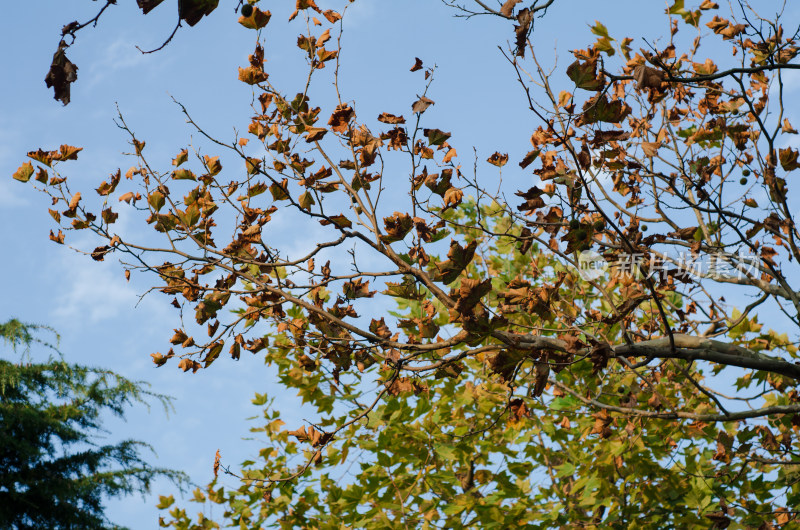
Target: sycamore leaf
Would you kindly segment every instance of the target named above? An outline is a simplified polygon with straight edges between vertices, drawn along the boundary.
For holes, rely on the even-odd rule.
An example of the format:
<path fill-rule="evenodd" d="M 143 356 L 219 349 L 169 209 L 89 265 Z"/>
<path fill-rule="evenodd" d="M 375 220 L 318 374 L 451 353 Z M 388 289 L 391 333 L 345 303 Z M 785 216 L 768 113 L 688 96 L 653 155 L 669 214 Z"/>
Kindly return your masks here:
<path fill-rule="evenodd" d="M 415 64 L 411 67 L 410 71 L 412 72 L 417 71 L 423 68 L 423 63 L 421 59 L 417 58 L 415 58 Z"/>
<path fill-rule="evenodd" d="M 397 116 L 384 112 L 377 117 L 378 121 L 389 124 L 404 124 L 405 120 L 403 116 Z"/>
<path fill-rule="evenodd" d="M 439 146 L 449 139 L 452 133 L 444 132 L 438 129 L 423 129 L 423 135 L 428 138 L 429 145 Z"/>
<path fill-rule="evenodd" d="M 222 167 L 218 156 L 212 157 L 208 156 L 204 156 L 204 161 L 207 168 L 210 176 L 214 176 L 220 173 Z"/>
<path fill-rule="evenodd" d="M 444 200 L 444 209 L 453 208 L 461 204 L 463 196 L 463 191 L 455 187 L 450 187 L 445 193 L 443 198 Z"/>
<path fill-rule="evenodd" d="M 185 372 L 192 370 L 193 373 L 196 373 L 201 367 L 200 363 L 196 361 L 191 360 L 186 357 L 179 362 L 178 367 Z"/>
<path fill-rule="evenodd" d="M 157 191 L 153 191 L 152 193 L 148 195 L 148 202 L 155 212 L 157 212 L 164 206 L 165 202 L 165 196 L 161 192 Z"/>
<path fill-rule="evenodd" d="M 296 8 L 294 12 L 289 16 L 289 21 L 292 21 L 298 14 L 300 10 L 312 9 L 318 13 L 322 13 L 321 12 L 320 8 L 315 4 L 315 0 L 296 0 Z"/>
<path fill-rule="evenodd" d="M 34 172 L 32 164 L 29 162 L 25 162 L 18 168 L 16 172 L 12 175 L 14 179 L 23 182 L 28 182 L 32 176 Z"/>
<path fill-rule="evenodd" d="M 448 284 L 456 280 L 473 259 L 478 242 L 474 240 L 468 243 L 466 247 L 462 247 L 457 241 L 452 240 L 448 254 L 448 260 L 432 264 L 430 268 L 431 276 L 432 280 Z"/>
<path fill-rule="evenodd" d="M 539 155 L 541 151 L 538 148 L 527 153 L 523 160 L 519 164 L 522 169 L 524 169 L 534 161 Z"/>
<path fill-rule="evenodd" d="M 322 13 L 325 18 L 331 23 L 335 23 L 336 22 L 342 18 L 340 14 L 332 10 L 328 9 L 329 10 L 326 10 Z"/>
<path fill-rule="evenodd" d="M 605 84 L 604 80 L 596 76 L 596 63 L 592 62 L 581 62 L 578 59 L 567 68 L 567 76 L 575 83 L 576 87 L 582 89 L 590 91 L 597 91 L 603 88 Z"/>
<path fill-rule="evenodd" d="M 185 169 L 180 169 L 172 172 L 171 178 L 175 180 L 196 180 L 196 177 L 192 171 Z"/>
<path fill-rule="evenodd" d="M 315 142 L 321 140 L 328 131 L 325 127 L 307 127 L 305 141 L 309 143 Z"/>
<path fill-rule="evenodd" d="M 249 66 L 246 68 L 239 67 L 238 79 L 246 84 L 253 85 L 266 81 L 268 78 L 268 74 L 258 67 L 253 66 Z"/>
<path fill-rule="evenodd" d="M 59 229 L 57 236 L 53 234 L 52 229 L 50 232 L 49 239 L 57 243 L 62 244 L 64 243 L 64 236 L 63 232 Z"/>
<path fill-rule="evenodd" d="M 331 127 L 331 130 L 337 133 L 343 134 L 347 132 L 349 128 L 349 123 L 354 115 L 354 109 L 346 104 L 341 104 L 336 107 L 327 124 Z"/>
<path fill-rule="evenodd" d="M 74 210 L 77 206 L 81 198 L 81 194 L 80 192 L 76 192 L 71 198 L 69 204 L 68 202 L 68 207 L 70 210 Z"/>
<path fill-rule="evenodd" d="M 790 148 L 779 149 L 779 160 L 782 168 L 786 171 L 791 171 L 800 167 L 800 164 L 798 164 L 798 151 Z"/>
<path fill-rule="evenodd" d="M 287 191 L 288 183 L 288 179 L 283 179 L 282 183 L 273 183 L 269 186 L 269 190 L 272 195 L 274 201 L 285 200 L 289 198 Z"/>
<path fill-rule="evenodd" d="M 179 152 L 177 156 L 173 159 L 172 164 L 173 165 L 177 167 L 184 163 L 188 160 L 188 149 L 184 149 Z"/>
<path fill-rule="evenodd" d="M 252 13 L 248 17 L 240 16 L 238 22 L 243 26 L 249 29 L 260 29 L 266 26 L 270 20 L 271 16 L 270 11 L 262 11 L 253 5 Z"/>
<path fill-rule="evenodd" d="M 644 153 L 646 157 L 652 158 L 657 156 L 658 150 L 661 145 L 661 142 L 642 142 L 641 146 Z"/>
<path fill-rule="evenodd" d="M 490 156 L 487 160 L 487 162 L 498 167 L 503 167 L 507 163 L 509 158 L 508 154 L 503 154 L 496 152 Z"/>
<path fill-rule="evenodd" d="M 488 278 L 482 281 L 478 280 L 464 278 L 461 282 L 460 286 L 456 292 L 456 304 L 454 308 L 457 313 L 464 315 L 470 314 L 475 306 L 479 303 L 482 298 L 492 290 L 491 279 Z"/>
<path fill-rule="evenodd" d="M 194 26 L 203 18 L 201 17 L 211 14 L 217 7 L 220 0 L 178 0 L 178 11 L 180 19 L 186 21 L 189 26 Z"/>
<path fill-rule="evenodd" d="M 412 104 L 412 112 L 417 113 L 423 113 L 428 108 L 436 102 L 424 96 L 421 96 L 417 101 Z"/>
<path fill-rule="evenodd" d="M 70 85 L 77 80 L 77 73 L 78 67 L 67 58 L 65 52 L 69 45 L 63 40 L 61 40 L 55 53 L 49 70 L 45 79 L 46 86 L 54 88 L 54 99 L 59 100 L 65 105 L 69 104 L 70 100 Z"/>
<path fill-rule="evenodd" d="M 427 385 L 416 380 L 405 377 L 400 377 L 394 379 L 386 384 L 388 394 L 395 396 L 413 393 L 415 396 L 427 390 Z"/>
<path fill-rule="evenodd" d="M 631 112 L 631 108 L 624 102 L 620 100 L 609 101 L 607 95 L 604 94 L 593 97 L 584 104 L 583 111 L 577 123 L 580 126 L 586 125 L 598 122 L 619 123 Z"/>
<path fill-rule="evenodd" d="M 309 210 L 311 205 L 315 204 L 314 198 L 309 191 L 306 191 L 300 195 L 297 200 L 301 208 L 305 210 Z"/>
<path fill-rule="evenodd" d="M 386 243 L 396 242 L 403 240 L 413 226 L 413 222 L 409 214 L 405 213 L 395 212 L 392 217 L 383 218 L 386 235 L 381 235 L 381 240 Z"/>
<path fill-rule="evenodd" d="M 523 0 L 506 0 L 502 5 L 500 9 L 500 13 L 504 16 L 508 18 L 512 17 L 515 6 Z"/>
<path fill-rule="evenodd" d="M 324 226 L 332 224 L 340 229 L 352 227 L 352 223 L 346 216 L 342 214 L 331 216 L 327 219 L 319 220 L 320 224 Z"/>
<path fill-rule="evenodd" d="M 27 153 L 28 157 L 49 167 L 51 167 L 54 155 L 58 154 L 54 152 L 43 151 L 41 148 L 36 151 L 32 151 Z"/>

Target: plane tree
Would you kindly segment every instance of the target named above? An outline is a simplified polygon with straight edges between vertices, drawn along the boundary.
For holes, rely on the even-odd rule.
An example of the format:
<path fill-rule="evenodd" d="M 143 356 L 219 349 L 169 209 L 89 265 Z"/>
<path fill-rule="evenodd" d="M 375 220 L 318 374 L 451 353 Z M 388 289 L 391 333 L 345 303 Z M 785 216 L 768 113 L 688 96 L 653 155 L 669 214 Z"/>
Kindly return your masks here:
<path fill-rule="evenodd" d="M 527 103 L 521 108 L 532 120 L 528 153 L 496 152 L 484 161 L 471 159 L 445 124 L 429 123 L 425 113 L 435 102 L 435 69 L 411 60 L 421 91 L 404 102 L 389 101 L 379 116 L 363 116 L 339 84 L 341 22 L 349 5 L 299 0 L 293 12 L 271 14 L 260 1 L 238 20 L 255 35 L 254 49 L 237 76 L 253 88 L 253 116 L 239 137 L 224 139 L 195 122 L 183 106 L 187 121 L 208 143 L 208 151 L 180 149 L 171 162 L 150 159 L 145 141 L 119 116 L 137 161 L 129 170 L 117 169 L 94 190 L 74 190 L 63 167 L 80 153 L 77 147 L 32 151 L 14 176 L 51 197 L 52 241 L 67 245 L 70 230 L 91 230 L 101 243 L 85 253 L 96 261 L 119 256 L 126 275 L 142 273 L 176 310 L 176 329 L 169 348 L 152 354 L 154 364 L 193 373 L 256 354 L 275 367 L 280 388 L 296 390 L 305 403 L 304 421 L 275 409 L 268 394 L 255 395 L 264 415 L 252 430 L 266 442 L 259 459 L 236 466 L 218 455 L 211 484 L 196 491 L 194 502 L 224 505 L 224 523 L 244 527 L 441 527 L 675 527 L 780 527 L 797 521 L 800 409 L 797 339 L 800 296 L 794 273 L 800 255 L 790 174 L 800 166 L 785 88 L 788 70 L 797 69 L 797 22 L 764 17 L 743 1 L 726 14 L 711 0 L 692 6 L 678 0 L 662 12 L 668 32 L 660 41 L 613 35 L 598 21 L 585 48 L 571 51 L 570 64 L 553 71 L 534 45 L 536 21 L 559 3 L 444 2 L 465 18 L 488 14 L 508 23 L 511 41 L 501 55 Z M 260 30 L 288 19 L 301 33 L 294 42 L 308 74 L 278 87 L 268 75 L 265 50 L 285 49 Z M 201 512 L 197 519 L 164 495 L 162 526 L 204 528 L 218 525 Z M 137 212 L 159 237 L 137 242 L 114 228 L 121 208 Z M 534 176 L 536 185 L 514 190 L 487 178 L 501 171 Z M 219 472 L 239 479 L 238 487 L 223 486 Z M 287 225 L 296 240 L 283 245 Z"/>

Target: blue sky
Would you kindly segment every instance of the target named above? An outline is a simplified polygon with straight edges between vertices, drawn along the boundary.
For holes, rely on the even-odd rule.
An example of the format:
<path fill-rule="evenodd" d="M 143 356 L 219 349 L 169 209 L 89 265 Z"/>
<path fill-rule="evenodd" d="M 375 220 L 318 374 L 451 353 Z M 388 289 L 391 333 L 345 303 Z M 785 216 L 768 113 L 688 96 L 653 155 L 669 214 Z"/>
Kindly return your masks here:
<path fill-rule="evenodd" d="M 258 412 L 250 403 L 255 391 L 277 396 L 286 418 L 302 417 L 296 398 L 282 394 L 257 357 L 217 362 L 211 370 L 185 375 L 172 365 L 156 370 L 148 354 L 164 350 L 178 320 L 167 299 L 156 294 L 138 301 L 149 285 L 145 277 L 126 282 L 119 264 L 111 258 L 100 264 L 47 240 L 52 224 L 45 197 L 9 178 L 31 149 L 54 149 L 63 143 L 84 147 L 78 161 L 66 166 L 75 189 L 92 190 L 118 166 L 124 171 L 135 162 L 120 153 L 129 151 L 127 135 L 113 124 L 118 107 L 138 136 L 147 141 L 148 155 L 164 164 L 191 141 L 203 144 L 186 124 L 171 96 L 183 103 L 201 126 L 223 138 L 232 139 L 233 126 L 246 131 L 250 109 L 251 89 L 236 79 L 237 67 L 245 65 L 254 45 L 254 33 L 239 26 L 230 0 L 194 28 L 183 28 L 165 50 L 145 57 L 135 49 L 157 47 L 174 25 L 174 0 L 169 0 L 145 18 L 131 1 L 110 8 L 97 28 L 84 28 L 68 55 L 80 68 L 69 107 L 54 101 L 43 81 L 63 23 L 91 18 L 99 6 L 98 2 L 42 0 L 35 3 L 9 2 L 0 21 L 0 176 L 0 275 L 3 279 L 0 320 L 11 318 L 54 326 L 62 335 L 61 349 L 69 361 L 115 369 L 128 377 L 149 382 L 156 391 L 174 395 L 176 411 L 167 418 L 159 408 L 131 410 L 126 423 L 112 418 L 107 424 L 111 440 L 132 437 L 151 443 L 159 453 L 152 463 L 185 471 L 200 485 L 210 480 L 214 452 L 219 448 L 226 463 L 234 466 L 257 452 L 258 443 L 241 441 L 248 434 L 246 418 Z M 430 96 L 437 104 L 424 116 L 429 126 L 453 132 L 453 142 L 463 156 L 475 146 L 482 161 L 497 149 L 518 160 L 527 151 L 529 134 L 538 125 L 524 109 L 524 96 L 498 49 L 514 37 L 509 23 L 491 17 L 476 17 L 468 21 L 452 18 L 454 12 L 435 0 L 361 0 L 350 6 L 345 20 L 341 79 L 346 100 L 356 100 L 358 112 L 369 119 L 384 111 L 402 115 L 424 87 L 420 75 L 407 72 L 416 56 L 439 67 Z M 556 51 L 562 71 L 572 60 L 567 50 L 588 45 L 593 39 L 587 27 L 602 19 L 613 36 L 649 36 L 666 32 L 666 19 L 644 2 L 557 1 L 545 20 L 537 22 L 534 40 L 541 58 L 551 65 Z M 268 2 L 274 16 L 265 32 L 268 66 L 279 84 L 305 74 L 301 51 L 290 45 L 301 28 L 284 23 L 295 2 Z M 157 483 L 151 496 L 110 501 L 108 514 L 113 520 L 137 530 L 157 526 L 156 494 L 173 492 L 169 484 Z M 532 176 L 512 162 L 504 175 L 518 189 L 533 185 Z M 146 233 L 142 220 L 125 215 L 119 223 L 129 233 Z M 94 248 L 90 236 L 72 237 L 83 248 Z M 317 0 L 323 8 L 336 6 Z"/>

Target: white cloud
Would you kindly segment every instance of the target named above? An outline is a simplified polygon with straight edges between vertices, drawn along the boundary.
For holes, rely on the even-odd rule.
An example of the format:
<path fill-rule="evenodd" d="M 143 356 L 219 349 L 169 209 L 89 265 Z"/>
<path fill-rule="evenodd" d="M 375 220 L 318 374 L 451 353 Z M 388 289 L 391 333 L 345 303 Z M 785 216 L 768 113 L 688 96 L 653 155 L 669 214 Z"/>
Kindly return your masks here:
<path fill-rule="evenodd" d="M 29 201 L 22 197 L 23 187 L 21 183 L 7 179 L 0 179 L 0 208 L 18 208 L 30 205 Z"/>
<path fill-rule="evenodd" d="M 93 58 L 91 65 L 88 69 L 88 80 L 85 86 L 84 90 L 95 87 L 96 85 L 106 81 L 108 77 L 118 72 L 135 68 L 140 69 L 146 65 L 147 56 L 138 51 L 131 43 L 133 38 L 129 35 L 119 37 L 104 48 L 103 52 L 99 57 Z"/>
<path fill-rule="evenodd" d="M 71 256 L 66 256 L 61 265 L 61 274 L 67 287 L 57 296 L 53 314 L 56 319 L 67 322 L 58 325 L 62 329 L 82 327 L 88 324 L 95 324 L 113 319 L 123 313 L 129 312 L 138 303 L 140 294 L 130 284 L 126 283 L 121 269 L 118 264 L 113 262 L 95 262 L 84 256 L 76 253 Z M 159 305 L 151 302 L 146 298 L 140 303 L 145 305 L 148 312 L 160 310 Z"/>

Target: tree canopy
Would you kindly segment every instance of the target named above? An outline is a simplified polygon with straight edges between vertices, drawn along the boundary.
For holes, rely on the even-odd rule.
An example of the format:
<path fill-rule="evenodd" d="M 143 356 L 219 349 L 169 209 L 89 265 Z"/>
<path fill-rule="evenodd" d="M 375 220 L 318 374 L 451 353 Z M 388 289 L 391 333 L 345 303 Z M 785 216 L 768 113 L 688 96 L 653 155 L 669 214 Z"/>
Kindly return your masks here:
<path fill-rule="evenodd" d="M 90 230 L 100 243 L 84 251 L 96 261 L 119 255 L 126 276 L 141 272 L 178 312 L 170 348 L 151 354 L 154 364 L 193 373 L 255 353 L 277 369 L 280 388 L 297 391 L 307 407 L 290 417 L 271 406 L 273 396 L 258 393 L 253 403 L 264 410 L 252 431 L 266 441 L 257 461 L 230 463 L 218 454 L 212 483 L 196 491 L 193 502 L 224 505 L 222 520 L 193 516 L 168 495 L 161 498 L 162 526 L 211 529 L 219 524 L 252 528 L 518 527 L 767 528 L 796 525 L 800 499 L 800 397 L 797 392 L 800 295 L 794 274 L 800 255 L 791 175 L 800 165 L 785 87 L 789 70 L 798 69 L 796 40 L 800 24 L 741 1 L 725 13 L 716 2 L 674 2 L 663 12 L 666 34 L 641 38 L 610 34 L 603 22 L 595 22 L 585 48 L 573 50 L 565 67 L 539 51 L 534 24 L 566 2 L 446 2 L 458 16 L 494 16 L 509 26 L 510 43 L 499 54 L 527 102 L 518 114 L 531 122 L 529 152 L 498 151 L 485 160 L 472 156 L 445 124 L 429 122 L 425 113 L 435 102 L 435 68 L 409 56 L 410 75 L 419 76 L 420 92 L 403 101 L 387 101 L 379 116 L 363 116 L 339 84 L 342 24 L 350 2 L 297 1 L 295 9 L 271 13 L 256 0 L 238 22 L 255 33 L 253 50 L 237 77 L 252 88 L 252 119 L 232 139 L 204 129 L 183 106 L 181 110 L 208 147 L 179 148 L 171 161 L 150 159 L 145 141 L 119 116 L 119 125 L 130 135 L 135 165 L 114 170 L 93 192 L 73 189 L 63 166 L 82 151 L 70 145 L 33 151 L 13 176 L 50 196 L 55 243 L 66 244 L 69 230 Z M 266 58 L 292 46 L 308 69 L 303 78 L 273 80 Z M 157 237 L 139 241 L 115 229 L 121 209 L 137 212 Z M 299 32 L 295 42 L 271 42 L 266 27 L 288 23 Z M 519 189 L 496 176 L 512 173 L 532 182 Z M 283 247 L 273 243 L 289 225 L 297 243 Z M 220 472 L 241 478 L 238 489 L 220 486 Z M 790 329 L 770 329 L 778 314 Z"/>
<path fill-rule="evenodd" d="M 0 325 L 0 335 L 8 352 L 0 362 L 0 463 L 3 471 L 0 481 L 0 526 L 12 529 L 44 528 L 61 529 L 84 528 L 121 528 L 108 520 L 104 513 L 104 502 L 107 498 L 148 491 L 153 479 L 166 476 L 179 485 L 186 479 L 182 473 L 150 466 L 141 455 L 142 450 L 151 450 L 147 444 L 135 440 L 126 440 L 113 444 L 99 444 L 103 436 L 102 413 L 109 413 L 122 417 L 127 407 L 134 403 L 147 404 L 153 398 L 168 406 L 168 397 L 150 391 L 141 383 L 134 382 L 110 371 L 71 364 L 59 359 L 30 363 L 30 347 L 36 343 L 55 349 L 40 336 L 47 328 L 12 320 Z M 9 360 L 16 352 L 21 358 L 17 363 Z"/>

